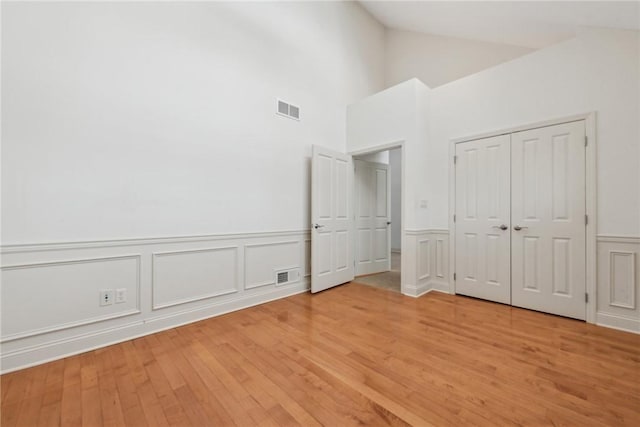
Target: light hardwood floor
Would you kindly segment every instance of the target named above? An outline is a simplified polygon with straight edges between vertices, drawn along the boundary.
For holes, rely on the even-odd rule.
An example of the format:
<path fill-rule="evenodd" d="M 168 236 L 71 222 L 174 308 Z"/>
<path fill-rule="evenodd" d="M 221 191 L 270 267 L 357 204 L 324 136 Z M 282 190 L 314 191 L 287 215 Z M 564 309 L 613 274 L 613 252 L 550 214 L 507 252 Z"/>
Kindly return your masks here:
<path fill-rule="evenodd" d="M 379 425 L 503 425 L 640 426 L 640 336 L 589 325 L 585 323 L 468 298 L 434 293 L 415 299 L 384 290 L 352 283 L 315 295 L 303 294 L 2 376 L 2 427 L 45 425 L 215 426 L 292 425 L 316 426 Z"/>

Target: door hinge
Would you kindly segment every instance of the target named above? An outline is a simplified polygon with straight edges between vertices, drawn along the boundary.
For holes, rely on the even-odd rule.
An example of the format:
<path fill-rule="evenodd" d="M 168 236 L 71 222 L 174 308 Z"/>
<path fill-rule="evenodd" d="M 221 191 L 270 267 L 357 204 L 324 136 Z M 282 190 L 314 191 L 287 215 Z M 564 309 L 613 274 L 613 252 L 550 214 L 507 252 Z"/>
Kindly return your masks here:
<path fill-rule="evenodd" d="M 588 215 L 585 214 L 585 225 L 588 225 Z"/>
<path fill-rule="evenodd" d="M 453 280 L 456 281 L 456 274 L 454 271 L 453 276 Z"/>
<path fill-rule="evenodd" d="M 454 155 L 453 158 L 453 160 L 454 166 L 457 162 L 457 155 Z"/>
<path fill-rule="evenodd" d="M 454 214 L 453 217 L 453 221 L 455 224 L 456 220 L 456 214 Z"/>
<path fill-rule="evenodd" d="M 588 303 L 589 301 L 589 294 L 587 293 L 585 293 L 585 302 Z"/>
<path fill-rule="evenodd" d="M 584 144 L 586 148 L 588 145 L 588 138 L 589 137 L 585 136 Z"/>

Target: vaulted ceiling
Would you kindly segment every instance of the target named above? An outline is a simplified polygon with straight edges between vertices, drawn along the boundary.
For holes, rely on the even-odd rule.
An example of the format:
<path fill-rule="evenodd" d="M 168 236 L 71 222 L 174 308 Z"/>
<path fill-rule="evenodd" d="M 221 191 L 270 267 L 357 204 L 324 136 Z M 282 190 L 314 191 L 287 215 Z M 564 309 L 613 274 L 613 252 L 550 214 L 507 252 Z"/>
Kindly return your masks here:
<path fill-rule="evenodd" d="M 640 30 L 640 2 L 636 1 L 361 1 L 362 5 L 383 24 L 390 28 L 475 40 L 534 48 L 541 48 L 572 37 L 584 26 Z"/>

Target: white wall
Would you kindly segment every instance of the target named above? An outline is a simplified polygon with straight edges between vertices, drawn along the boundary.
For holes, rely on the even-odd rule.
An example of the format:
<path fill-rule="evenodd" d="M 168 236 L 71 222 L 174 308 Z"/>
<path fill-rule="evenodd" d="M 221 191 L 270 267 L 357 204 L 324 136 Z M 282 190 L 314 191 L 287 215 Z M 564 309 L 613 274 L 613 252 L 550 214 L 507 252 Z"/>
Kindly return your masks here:
<path fill-rule="evenodd" d="M 418 78 L 429 87 L 433 88 L 529 53 L 534 50 L 525 47 L 440 36 L 416 32 L 387 29 L 385 40 L 386 57 L 385 64 L 385 79 L 388 87 L 413 78 Z"/>
<path fill-rule="evenodd" d="M 432 102 L 429 117 L 431 128 L 427 161 L 429 194 L 431 205 L 429 221 L 432 228 L 447 227 L 449 219 L 448 205 L 449 149 L 451 139 L 594 111 L 596 112 L 597 162 L 597 270 L 596 323 L 640 333 L 640 259 L 640 33 L 636 31 L 587 30 L 574 39 L 527 55 L 496 67 L 439 87 L 431 91 Z"/>
<path fill-rule="evenodd" d="M 635 31 L 590 30 L 573 39 L 437 88 L 432 91 L 431 128 L 428 165 L 431 196 L 433 200 L 430 221 L 431 227 L 446 227 L 448 223 L 448 186 L 442 184 L 447 182 L 449 166 L 449 141 L 454 138 L 593 111 L 597 111 L 597 164 L 598 233 L 632 236 L 640 236 L 640 56 L 640 35 Z"/>
<path fill-rule="evenodd" d="M 391 147 L 396 144 L 403 144 L 402 174 L 405 181 L 402 210 L 403 219 L 402 224 L 402 292 L 409 295 L 417 296 L 426 290 L 428 276 L 424 276 L 421 282 L 418 276 L 419 266 L 415 264 L 418 260 L 416 246 L 417 231 L 423 231 L 428 225 L 427 209 L 421 206 L 421 201 L 427 201 L 427 170 L 425 166 L 427 159 L 427 151 L 429 96 L 429 89 L 417 79 L 412 79 L 350 105 L 347 110 L 347 151 L 353 152 L 373 150 L 381 146 Z"/>
<path fill-rule="evenodd" d="M 426 140 L 427 136 L 428 88 L 416 79 L 412 79 L 347 106 L 347 152 L 356 152 L 396 143 L 404 143 L 404 172 L 406 181 L 404 209 L 405 229 L 426 228 L 428 221 L 426 210 L 420 207 L 420 200 L 424 200 L 427 194 L 426 189 L 422 184 L 427 178 L 425 166 L 427 145 Z"/>
<path fill-rule="evenodd" d="M 4 3 L 2 17 L 2 213 L 3 245 L 11 244 L 306 229 L 309 225 L 310 148 L 313 143 L 339 150 L 345 149 L 345 106 L 383 88 L 384 28 L 355 2 L 202 3 L 111 3 Z M 301 107 L 300 122 L 275 115 L 276 96 Z"/>
<path fill-rule="evenodd" d="M 1 370 L 12 370 L 308 290 L 310 265 L 309 207 L 311 144 L 345 151 L 346 105 L 383 88 L 383 28 L 355 3 L 161 3 L 111 3 L 2 3 L 2 217 Z M 275 115 L 276 96 L 302 107 L 300 122 Z M 100 289 L 127 289 L 127 302 L 100 307 Z M 293 282 L 276 284 L 276 272 L 291 269 Z"/>
<path fill-rule="evenodd" d="M 401 188 L 402 166 L 401 152 L 400 149 L 389 150 L 389 168 L 390 172 L 391 200 L 391 247 L 393 251 L 401 251 L 401 237 L 402 233 L 401 226 Z"/>

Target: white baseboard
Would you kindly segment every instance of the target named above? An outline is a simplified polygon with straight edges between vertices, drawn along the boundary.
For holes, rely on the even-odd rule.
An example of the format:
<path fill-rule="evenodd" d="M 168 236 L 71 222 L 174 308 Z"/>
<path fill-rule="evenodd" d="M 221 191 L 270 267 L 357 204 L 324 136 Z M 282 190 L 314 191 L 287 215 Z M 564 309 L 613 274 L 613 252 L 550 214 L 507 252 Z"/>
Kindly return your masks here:
<path fill-rule="evenodd" d="M 310 260 L 310 237 L 308 231 L 216 235 L 118 241 L 2 246 L 2 299 L 3 320 L 0 353 L 0 372 L 10 372 L 127 340 L 303 292 L 309 290 Z M 127 301 L 104 306 L 99 303 L 101 290 L 126 288 Z M 276 285 L 276 272 L 291 269 L 299 273 L 297 282 Z"/>
<path fill-rule="evenodd" d="M 452 294 L 451 288 L 447 282 L 440 280 L 433 280 L 429 282 L 429 284 L 430 288 L 435 291 L 441 292 L 443 293 Z"/>
<path fill-rule="evenodd" d="M 625 317 L 604 313 L 598 312 L 596 315 L 596 323 L 597 325 L 637 334 L 640 334 L 640 319 L 633 319 Z"/>
<path fill-rule="evenodd" d="M 223 303 L 217 303 L 147 320 L 136 321 L 113 328 L 96 331 L 85 335 L 81 335 L 58 341 L 49 342 L 8 353 L 2 353 L 0 373 L 3 374 L 82 353 L 166 330 L 236 311 L 309 291 L 309 281 L 305 280 L 301 283 L 275 289 L 270 289 L 260 294 L 246 296 Z"/>
<path fill-rule="evenodd" d="M 417 298 L 429 292 L 430 289 L 427 283 L 421 284 L 417 286 L 409 285 L 402 285 L 402 293 L 407 296 Z"/>

